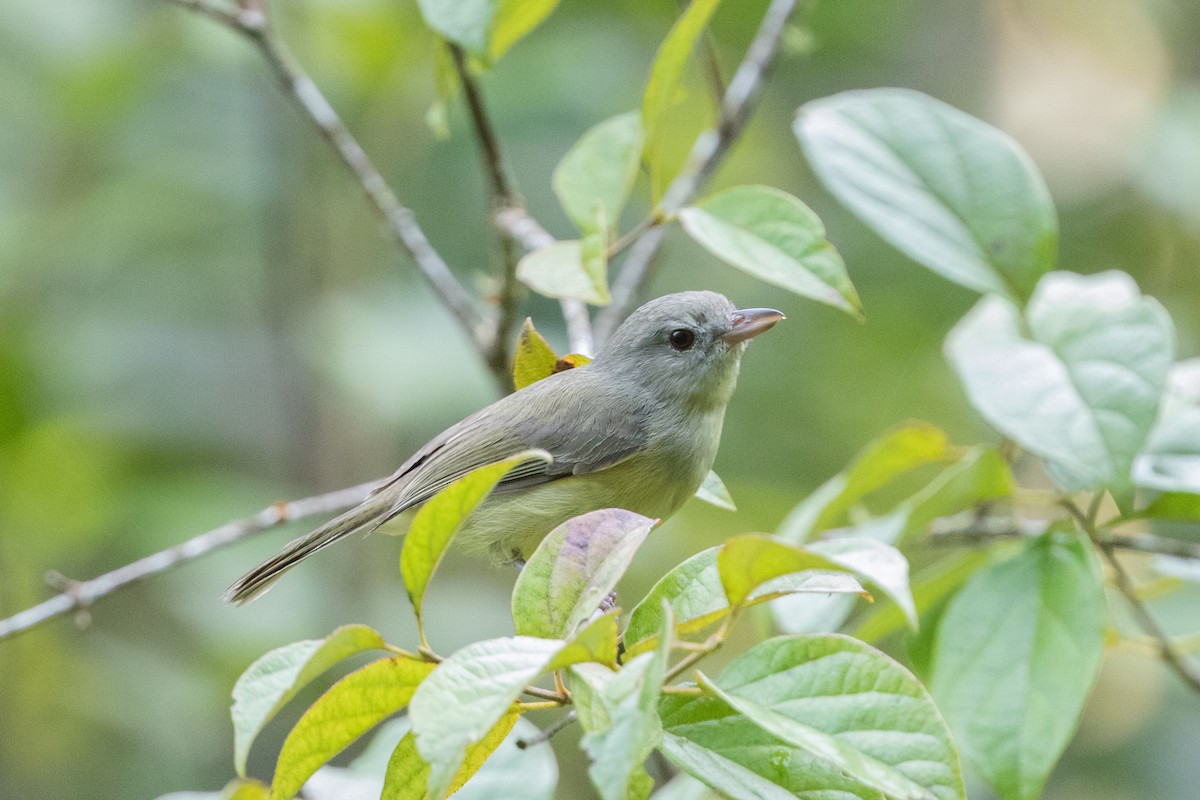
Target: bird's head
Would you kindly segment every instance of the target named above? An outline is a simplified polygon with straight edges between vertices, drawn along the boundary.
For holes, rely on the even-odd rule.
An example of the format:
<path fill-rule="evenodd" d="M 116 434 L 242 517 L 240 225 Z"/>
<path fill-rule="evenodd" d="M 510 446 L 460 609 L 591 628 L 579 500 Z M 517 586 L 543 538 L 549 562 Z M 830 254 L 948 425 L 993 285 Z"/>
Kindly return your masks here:
<path fill-rule="evenodd" d="M 692 291 L 663 296 L 644 304 L 632 313 L 613 334 L 603 351 L 596 359 L 596 367 L 623 379 L 632 379 L 649 388 L 662 400 L 708 408 L 725 406 L 733 392 L 742 356 L 750 339 L 767 330 L 785 317 L 780 311 L 762 308 L 738 309 L 723 295 L 707 291 Z"/>

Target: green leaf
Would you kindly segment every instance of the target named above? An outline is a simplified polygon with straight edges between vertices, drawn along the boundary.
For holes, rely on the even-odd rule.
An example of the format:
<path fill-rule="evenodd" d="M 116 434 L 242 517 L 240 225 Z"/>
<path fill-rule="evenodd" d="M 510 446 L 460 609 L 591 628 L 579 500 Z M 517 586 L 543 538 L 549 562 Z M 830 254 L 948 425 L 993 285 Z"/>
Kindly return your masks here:
<path fill-rule="evenodd" d="M 523 800 L 553 800 L 558 779 L 557 762 L 550 747 L 519 748 L 518 741 L 537 736 L 541 731 L 526 718 L 515 717 L 516 724 L 479 770 L 454 795 L 456 800 L 493 800 L 497 798 L 519 797 Z M 402 797 L 425 798 L 428 767 L 420 758 L 415 748 L 409 716 L 394 718 L 382 725 L 364 750 L 347 768 L 354 773 L 383 783 L 387 773 L 385 797 Z M 468 751 L 466 763 L 473 762 L 472 753 L 480 754 L 492 747 L 490 739 L 497 728 L 510 722 L 509 715 L 505 716 L 480 743 Z M 397 754 L 402 742 L 405 751 Z"/>
<path fill-rule="evenodd" d="M 953 282 L 981 292 L 993 292 L 1020 300 L 1028 297 L 1038 279 L 1055 265 L 1057 254 L 1057 219 L 1049 192 L 1031 160 L 1010 137 L 983 122 L 926 95 L 903 89 L 879 89 L 844 93 L 807 103 L 799 110 L 794 129 L 809 162 L 826 188 L 885 240 L 917 262 Z"/>
<path fill-rule="evenodd" d="M 558 6 L 558 0 L 457 0 L 451 3 L 440 0 L 417 0 L 420 11 L 429 27 L 487 63 L 494 63 L 517 41 L 543 21 Z"/>
<path fill-rule="evenodd" d="M 1053 533 L 1032 542 L 1019 555 L 977 573 L 949 604 L 936 631 L 930 687 L 963 752 L 1004 800 L 1031 800 L 1039 795 L 1045 781 L 1074 732 L 1099 667 L 1103 650 L 1106 607 L 1100 574 L 1089 549 L 1076 539 L 1065 544 Z"/>
<path fill-rule="evenodd" d="M 658 521 L 621 509 L 599 509 L 571 519 L 557 527 L 546 536 L 521 570 L 512 595 L 512 610 L 516 631 L 520 635 L 557 639 L 568 637 L 594 613 L 625 572 L 637 550 Z"/>
<path fill-rule="evenodd" d="M 755 590 L 772 580 L 788 574 L 809 570 L 821 570 L 839 572 L 850 572 L 847 568 L 818 553 L 765 535 L 749 534 L 728 539 L 719 549 L 717 555 L 717 570 L 731 608 L 738 608 L 747 602 Z"/>
<path fill-rule="evenodd" d="M 650 168 L 651 184 L 655 200 L 659 199 L 670 180 L 661 155 L 665 145 L 667 123 L 675 110 L 687 60 L 717 7 L 719 0 L 691 0 L 686 9 L 677 20 L 657 52 L 643 97 L 642 122 L 645 133 L 645 158 Z"/>
<path fill-rule="evenodd" d="M 503 715 L 508 712 L 524 687 L 542 674 L 586 661 L 605 663 L 615 661 L 616 628 L 614 614 L 609 614 L 595 621 L 570 642 L 520 636 L 480 641 L 461 649 L 443 661 L 413 695 L 410 711 L 418 752 L 430 767 L 428 779 L 429 795 L 437 800 L 446 796 L 472 745 L 481 740 Z"/>
<path fill-rule="evenodd" d="M 956 463 L 944 469 L 928 484 L 885 515 L 868 519 L 846 530 L 854 536 L 870 538 L 897 547 L 906 539 L 927 529 L 935 519 L 971 509 L 980 503 L 1011 495 L 1013 480 L 1008 464 L 992 449 L 974 449 L 969 451 Z M 844 623 L 852 609 L 852 599 L 844 597 L 784 597 L 772 603 L 771 610 L 780 629 L 792 633 L 836 630 Z"/>
<path fill-rule="evenodd" d="M 607 268 L 603 235 L 595 234 L 582 240 L 558 241 L 525 255 L 517 265 L 517 277 L 533 290 L 547 297 L 576 299 L 595 305 L 605 305 L 611 301 L 607 285 Z"/>
<path fill-rule="evenodd" d="M 665 696 L 659 706 L 665 732 L 663 753 L 680 767 L 719 791 L 738 797 L 772 798 L 822 796 L 881 800 L 881 793 L 862 782 L 889 782 L 889 797 L 914 796 L 912 783 L 939 800 L 966 798 L 951 736 L 927 692 L 909 672 L 881 652 L 846 636 L 820 635 L 780 637 L 763 642 L 735 658 L 711 686 L 727 698 Z M 730 705 L 734 701 L 754 718 Z"/>
<path fill-rule="evenodd" d="M 811 539 L 815 534 L 833 527 L 843 520 L 847 512 L 865 497 L 889 484 L 897 478 L 919 467 L 952 460 L 948 439 L 943 431 L 927 423 L 918 421 L 908 423 L 888 431 L 867 445 L 843 471 L 829 480 L 791 511 L 776 534 L 787 542 L 800 543 Z"/>
<path fill-rule="evenodd" d="M 348 625 L 338 629 L 323 639 L 299 641 L 273 650 L 259 658 L 240 676 L 233 689 L 231 714 L 234 728 L 234 760 L 237 774 L 244 778 L 247 757 L 255 737 L 277 712 L 305 686 L 336 663 L 353 654 L 372 649 L 386 649 L 386 644 L 381 635 L 369 627 L 361 625 Z"/>
<path fill-rule="evenodd" d="M 943 602 L 954 593 L 977 571 L 989 560 L 990 556 L 988 551 L 981 549 L 956 554 L 942 559 L 927 567 L 911 578 L 912 591 L 915 607 L 919 616 Z M 850 632 L 854 637 L 869 643 L 878 642 L 888 636 L 898 633 L 908 625 L 908 619 L 898 605 L 892 604 L 874 608 L 856 629 Z M 914 665 L 915 670 L 920 676 L 926 673 Z M 922 634 L 927 633 L 924 622 L 921 626 Z"/>
<path fill-rule="evenodd" d="M 970 402 L 988 422 L 1028 450 L 1052 462 L 1052 476 L 1065 490 L 1108 489 L 1122 505 L 1132 492 L 1131 467 L 1135 456 L 1145 443 L 1157 415 L 1173 353 L 1173 328 L 1168 314 L 1154 299 L 1142 296 L 1130 276 L 1111 270 L 1091 277 L 1062 272 L 1050 273 L 1039 283 L 1023 320 L 1016 307 L 999 297 L 986 297 L 952 330 L 946 341 L 946 353 L 963 383 Z"/>
<path fill-rule="evenodd" d="M 1133 467 L 1133 479 L 1137 485 L 1161 491 L 1200 494 L 1200 359 L 1189 359 L 1174 365 L 1170 372 L 1159 418 L 1148 438 L 1146 445 L 1135 459 Z"/>
<path fill-rule="evenodd" d="M 831 765 L 844 775 L 870 788 L 875 789 L 896 800 L 934 800 L 935 796 L 897 770 L 865 754 L 856 747 L 842 742 L 837 738 L 757 703 L 726 692 L 701 673 L 696 673 L 700 687 L 723 700 L 737 711 L 760 727 L 788 744 L 806 751 L 818 759 Z"/>
<path fill-rule="evenodd" d="M 283 800 L 293 797 L 313 773 L 369 729 L 408 704 L 418 686 L 434 671 L 434 664 L 402 657 L 375 661 L 351 673 L 334 685 L 307 710 L 286 738 L 277 761 L 272 787 L 272 799 Z"/>
<path fill-rule="evenodd" d="M 736 506 L 728 490 L 718 475 L 710 470 L 695 495 L 699 499 L 714 506 L 736 512 Z"/>
<path fill-rule="evenodd" d="M 458 479 L 429 499 L 416 514 L 406 536 L 400 559 L 400 570 L 424 639 L 422 606 L 425 591 L 447 548 L 465 521 L 505 475 L 518 465 L 532 460 L 551 461 L 550 455 L 544 451 L 529 450 L 502 461 L 478 468 Z"/>
<path fill-rule="evenodd" d="M 848 276 L 841 257 L 825 237 L 825 229 L 817 215 L 798 199 L 778 189 L 756 185 L 729 188 L 679 212 L 680 223 L 693 239 L 728 264 L 766 282 L 843 310 L 861 319 L 861 302 Z"/>
<path fill-rule="evenodd" d="M 401 739 L 388 762 L 383 789 L 380 800 L 426 800 L 429 766 L 418 753 L 414 734 L 410 731 Z M 468 747 L 462 764 L 450 784 L 447 795 L 455 793 L 476 774 L 513 729 L 520 715 L 513 711 L 503 715 L 481 739 Z"/>
<path fill-rule="evenodd" d="M 1144 518 L 1179 521 L 1193 521 L 1200 520 L 1200 494 L 1177 492 L 1168 492 L 1159 496 L 1145 508 L 1134 514 L 1129 518 Z"/>
<path fill-rule="evenodd" d="M 603 233 L 606 239 L 609 231 L 616 228 L 639 169 L 643 140 L 641 116 L 638 112 L 630 112 L 610 118 L 589 129 L 562 159 L 554 170 L 552 181 L 554 191 L 567 214 L 582 233 Z M 604 229 L 598 230 L 597 219 L 605 220 Z"/>
<path fill-rule="evenodd" d="M 662 600 L 669 602 L 674 617 L 679 620 L 674 631 L 677 637 L 698 631 L 724 617 L 729 612 L 729 603 L 721 580 L 717 562 L 720 547 L 713 547 L 692 556 L 663 576 L 631 613 L 624 637 L 628 654 L 638 654 L 656 645 L 656 632 L 661 629 L 663 617 Z M 745 603 L 749 606 L 792 593 L 864 593 L 863 586 L 849 574 L 822 570 L 806 570 L 770 580 L 760 586 Z"/>
<path fill-rule="evenodd" d="M 628 661 L 596 693 L 590 705 L 580 707 L 579 719 L 586 733 L 581 744 L 591 760 L 589 775 L 602 800 L 633 800 L 647 797 L 653 785 L 643 766 L 646 758 L 661 741 L 662 731 L 657 709 L 670 651 L 673 622 L 668 607 L 659 634 L 659 647 L 652 653 L 645 653 Z"/>
<path fill-rule="evenodd" d="M 808 549 L 818 553 L 855 574 L 864 583 L 876 587 L 896 604 L 903 613 L 911 628 L 916 629 L 918 624 L 916 608 L 909 584 L 909 567 L 907 559 L 894 547 L 874 539 L 854 537 L 839 537 L 809 544 Z"/>
<path fill-rule="evenodd" d="M 514 388 L 519 390 L 553 374 L 559 358 L 546 340 L 535 328 L 531 319 L 527 317 L 521 329 L 514 356 L 513 374 Z"/>

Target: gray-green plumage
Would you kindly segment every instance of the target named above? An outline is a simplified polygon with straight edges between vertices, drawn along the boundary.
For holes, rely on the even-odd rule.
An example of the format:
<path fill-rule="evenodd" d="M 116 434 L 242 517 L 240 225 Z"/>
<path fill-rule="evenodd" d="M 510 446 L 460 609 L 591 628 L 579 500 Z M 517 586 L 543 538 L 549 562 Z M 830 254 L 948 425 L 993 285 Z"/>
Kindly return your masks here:
<path fill-rule="evenodd" d="M 696 491 L 715 459 L 726 406 L 735 387 L 740 361 L 748 339 L 774 325 L 783 315 L 767 308 L 738 311 L 726 297 L 712 292 L 687 292 L 660 297 L 640 307 L 616 330 L 604 351 L 590 364 L 545 378 L 482 409 L 431 440 L 374 490 L 362 504 L 286 546 L 283 551 L 240 579 L 229 591 L 230 600 L 241 603 L 258 595 L 285 571 L 313 553 L 357 531 L 369 531 L 424 501 L 468 471 L 530 449 L 546 450 L 553 462 L 530 461 L 509 473 L 470 518 L 455 539 L 460 547 L 507 561 L 527 555 L 550 530 L 570 518 L 599 508 L 620 507 L 654 518 L 668 518 Z"/>

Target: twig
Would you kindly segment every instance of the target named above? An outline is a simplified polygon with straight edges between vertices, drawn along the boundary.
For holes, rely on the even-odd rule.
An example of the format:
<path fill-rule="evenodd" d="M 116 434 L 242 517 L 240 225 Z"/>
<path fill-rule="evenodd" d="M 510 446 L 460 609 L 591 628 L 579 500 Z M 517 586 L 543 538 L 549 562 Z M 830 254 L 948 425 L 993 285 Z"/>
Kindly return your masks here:
<path fill-rule="evenodd" d="M 577 720 L 578 716 L 576 711 L 572 710 L 537 734 L 527 739 L 518 739 L 515 744 L 519 749 L 524 750 L 548 742 L 551 738 Z"/>
<path fill-rule="evenodd" d="M 213 550 L 290 521 L 342 511 L 359 503 L 379 481 L 375 481 L 295 501 L 277 503 L 250 517 L 231 522 L 87 581 L 59 580 L 65 590 L 40 604 L 0 621 L 0 640 L 24 631 L 65 613 L 87 609 L 98 599 L 128 585 L 203 555 Z"/>
<path fill-rule="evenodd" d="M 499 210 L 496 214 L 495 221 L 498 228 L 528 251 L 536 250 L 554 243 L 554 237 L 545 230 L 538 221 L 522 207 L 513 206 Z M 595 355 L 592 327 L 586 306 L 582 301 L 571 299 L 562 299 L 560 305 L 567 329 L 570 351 L 591 357 Z"/>
<path fill-rule="evenodd" d="M 487 356 L 487 326 L 473 300 L 428 240 L 411 210 L 402 205 L 383 177 L 316 85 L 299 64 L 275 31 L 268 15 L 265 0 L 244 3 L 237 12 L 224 10 L 209 0 L 168 0 L 174 3 L 213 19 L 245 37 L 257 47 L 292 101 L 310 120 L 356 178 L 397 244 L 412 258 L 420 273 L 444 305 L 457 319 L 481 354 Z"/>
<path fill-rule="evenodd" d="M 555 239 L 524 207 L 523 200 L 508 181 L 498 137 L 475 78 L 470 72 L 461 49 L 451 44 L 451 50 L 492 186 L 494 224 L 509 240 L 517 242 L 527 251 L 533 251 L 554 243 Z M 515 273 L 517 256 L 507 253 L 500 299 L 501 312 L 497 325 L 493 357 L 506 364 L 511 330 L 515 324 L 519 285 Z M 590 356 L 594 355 L 590 318 L 585 304 L 579 300 L 564 299 L 560 303 L 569 338 L 571 351 Z"/>
<path fill-rule="evenodd" d="M 745 57 L 738 67 L 724 95 L 717 127 L 701 134 L 694 144 L 684 169 L 668 188 L 659 204 L 657 217 L 667 220 L 689 202 L 715 170 L 732 144 L 741 133 L 753 109 L 765 78 L 772 64 L 779 42 L 788 20 L 798 4 L 798 0 L 772 0 Z M 601 343 L 611 334 L 649 275 L 662 242 L 664 234 L 661 223 L 649 228 L 635 244 L 611 290 L 612 302 L 598 315 L 595 325 L 596 338 Z"/>
<path fill-rule="evenodd" d="M 1200 672 L 1184 653 L 1179 651 L 1169 635 L 1162 627 L 1138 594 L 1132 579 L 1113 551 L 1113 546 L 1103 541 L 1096 526 L 1096 518 L 1103 495 L 1097 492 L 1086 514 L 1071 499 L 1064 500 L 1063 505 L 1079 521 L 1081 528 L 1105 558 L 1112 570 L 1114 585 L 1125 598 L 1143 631 L 1157 641 L 1159 655 L 1189 688 L 1200 693 Z"/>
<path fill-rule="evenodd" d="M 928 533 L 931 543 L 955 546 L 973 546 L 1000 539 L 1014 539 L 1039 536 L 1045 532 L 1050 524 L 1050 520 L 1021 520 L 1006 518 L 984 517 L 965 524 L 958 522 L 956 518 L 949 518 L 935 522 Z M 1200 560 L 1200 544 L 1147 533 L 1122 534 L 1105 531 L 1097 531 L 1097 539 L 1100 544 L 1111 548 Z M 1086 519 L 1086 515 L 1082 515 L 1079 519 Z"/>

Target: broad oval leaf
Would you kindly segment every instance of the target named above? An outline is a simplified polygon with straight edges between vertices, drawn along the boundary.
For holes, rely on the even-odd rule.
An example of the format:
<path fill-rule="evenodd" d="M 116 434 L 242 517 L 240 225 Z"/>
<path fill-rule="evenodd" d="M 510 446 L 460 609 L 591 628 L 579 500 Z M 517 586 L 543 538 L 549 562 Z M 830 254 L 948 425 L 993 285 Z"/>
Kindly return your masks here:
<path fill-rule="evenodd" d="M 1139 486 L 1166 492 L 1200 494 L 1200 359 L 1188 359 L 1177 364 L 1171 369 L 1160 415 L 1143 449 L 1135 459 L 1133 469 L 1133 480 Z M 1176 514 L 1188 505 L 1186 500 L 1170 500 L 1168 494 L 1154 502 L 1160 517 L 1166 509 L 1172 508 Z"/>
<path fill-rule="evenodd" d="M 810 540 L 814 535 L 837 525 L 851 508 L 865 497 L 889 484 L 897 478 L 919 467 L 952 460 L 948 438 L 943 431 L 929 423 L 913 421 L 889 430 L 868 444 L 842 471 L 826 482 L 792 510 L 775 534 L 786 541 L 800 543 Z"/>
<path fill-rule="evenodd" d="M 427 25 L 440 35 L 454 42 L 486 63 L 495 62 L 517 41 L 543 21 L 558 6 L 558 0 L 468 0 L 449 2 L 442 0 L 418 0 L 418 5 Z"/>
<path fill-rule="evenodd" d="M 429 795 L 438 799 L 445 797 L 471 746 L 482 739 L 511 707 L 523 688 L 542 674 L 578 663 L 592 661 L 607 663 L 615 661 L 616 622 L 612 613 L 592 623 L 570 642 L 523 636 L 508 637 L 477 642 L 457 651 L 439 665 L 413 696 L 410 711 L 418 752 L 430 768 L 427 780 Z"/>
<path fill-rule="evenodd" d="M 1008 135 L 946 104 L 905 88 L 845 92 L 803 105 L 793 127 L 808 160 L 824 186 L 874 231 L 910 258 L 946 278 L 974 290 L 1002 294 L 1017 299 L 1027 298 L 1041 275 L 1054 267 L 1057 253 L 1057 222 L 1054 206 L 1044 181 L 1024 151 Z"/>
<path fill-rule="evenodd" d="M 454 537 L 470 515 L 506 474 L 519 465 L 533 460 L 552 461 L 551 456 L 543 450 L 530 450 L 515 455 L 508 459 L 478 468 L 455 481 L 428 500 L 417 513 L 406 536 L 400 559 L 400 569 L 408 595 L 412 603 L 423 636 L 423 598 L 431 578 Z"/>
<path fill-rule="evenodd" d="M 606 596 L 613 590 L 646 537 L 659 521 L 622 509 L 600 509 L 571 519 L 551 531 L 539 545 L 520 572 L 512 597 L 512 611 L 517 634 L 553 639 L 569 638 L 597 609 Z"/>
<path fill-rule="evenodd" d="M 555 168 L 552 179 L 553 189 L 568 216 L 582 233 L 603 233 L 606 238 L 610 230 L 616 228 L 640 167 L 643 139 L 641 115 L 637 112 L 630 112 L 610 118 L 589 129 L 567 153 Z M 598 230 L 597 220 L 605 220 L 604 230 Z"/>
<path fill-rule="evenodd" d="M 736 506 L 729 491 L 721 479 L 714 471 L 710 470 L 695 494 L 696 498 L 711 505 L 731 511 L 737 511 Z"/>
<path fill-rule="evenodd" d="M 668 603 L 676 620 L 675 635 L 684 635 L 698 631 L 724 617 L 729 612 L 729 603 L 721 580 L 717 562 L 719 547 L 713 547 L 690 557 L 663 576 L 631 613 L 623 638 L 629 654 L 636 654 L 655 646 L 657 633 L 662 627 L 664 600 Z M 851 574 L 818 570 L 807 570 L 778 577 L 761 584 L 745 603 L 751 605 L 793 593 L 865 593 L 861 585 Z"/>
<path fill-rule="evenodd" d="M 386 643 L 378 632 L 364 625 L 347 625 L 336 630 L 323 639 L 300 641 L 274 649 L 256 660 L 238 679 L 233 689 L 231 713 L 234 729 L 234 759 L 237 775 L 245 778 L 245 767 L 250 748 L 257 735 L 276 713 L 305 686 L 336 663 L 354 654 L 373 649 L 386 649 Z"/>
<path fill-rule="evenodd" d="M 672 643 L 673 620 L 668 610 L 665 614 L 656 651 L 631 658 L 597 690 L 590 705 L 579 705 L 579 718 L 585 733 L 581 744 L 591 760 L 589 776 L 602 800 L 635 800 L 649 796 L 653 783 L 642 764 L 662 739 L 662 729 L 657 710 Z"/>
<path fill-rule="evenodd" d="M 779 637 L 762 642 L 733 660 L 712 686 L 754 716 L 747 716 L 717 697 L 665 697 L 659 705 L 665 732 L 663 753 L 686 771 L 716 789 L 740 797 L 806 796 L 806 792 L 880 800 L 883 794 L 862 781 L 900 776 L 888 796 L 913 797 L 913 784 L 939 800 L 959 800 L 965 796 L 958 760 L 950 734 L 927 692 L 909 672 L 881 652 L 848 637 L 833 635 Z M 868 762 L 875 779 L 858 769 Z"/>
<path fill-rule="evenodd" d="M 461 788 L 454 792 L 455 800 L 493 800 L 497 798 L 520 797 L 524 800 L 553 800 L 558 779 L 557 762 L 550 747 L 520 748 L 519 740 L 532 738 L 541 733 L 535 724 L 524 718 L 506 715 L 481 742 L 469 749 L 463 770 L 479 768 Z M 387 786 L 383 798 L 409 798 L 425 800 L 427 768 L 416 751 L 409 718 L 403 715 L 382 725 L 361 754 L 353 760 L 347 770 Z M 497 748 L 490 737 L 500 727 L 514 720 L 515 725 Z M 492 753 L 480 767 L 477 763 L 485 753 Z M 405 752 L 396 752 L 404 741 Z"/>
<path fill-rule="evenodd" d="M 1142 296 L 1130 276 L 1112 271 L 1090 276 L 1059 272 L 1046 275 L 1030 300 L 1024 322 L 1015 306 L 999 297 L 986 297 L 954 327 L 946 341 L 946 353 L 963 383 L 970 402 L 993 426 L 1032 452 L 1052 462 L 1054 478 L 1067 490 L 1108 489 L 1124 507 L 1132 489 L 1131 468 L 1156 419 L 1174 349 L 1172 322 L 1163 308 L 1154 299 Z"/>
<path fill-rule="evenodd" d="M 1008 465 L 995 450 L 977 448 L 966 452 L 959 460 L 942 470 L 926 485 L 883 516 L 869 518 L 850 528 L 855 538 L 869 538 L 897 547 L 909 537 L 924 532 L 935 519 L 968 510 L 980 503 L 1011 495 L 1014 481 Z M 852 611 L 852 599 L 844 597 L 782 597 L 772 603 L 771 610 L 779 629 L 791 633 L 823 632 L 839 629 Z"/>
<path fill-rule="evenodd" d="M 847 568 L 820 554 L 769 536 L 750 534 L 730 538 L 719 548 L 716 559 L 719 577 L 731 608 L 738 608 L 748 601 L 756 589 L 781 576 L 808 570 L 820 570 L 838 572 L 850 572 Z"/>
<path fill-rule="evenodd" d="M 535 328 L 531 319 L 527 317 L 521 329 L 514 355 L 513 374 L 514 389 L 519 390 L 549 376 L 554 373 L 558 358 L 554 351 L 546 340 Z"/>
<path fill-rule="evenodd" d="M 429 766 L 418 753 L 414 734 L 410 730 L 397 745 L 388 763 L 380 800 L 427 800 Z M 455 793 L 477 774 L 491 755 L 501 744 L 513 729 L 520 716 L 513 711 L 503 715 L 481 739 L 469 746 L 460 767 L 448 787 L 447 795 Z"/>
<path fill-rule="evenodd" d="M 517 265 L 517 278 L 535 291 L 547 297 L 576 299 L 595 305 L 606 305 L 611 300 L 607 284 L 607 263 L 605 237 L 600 234 L 592 234 L 581 240 L 557 241 L 525 255 Z"/>
<path fill-rule="evenodd" d="M 963 752 L 1004 800 L 1030 800 L 1036 797 L 1072 735 L 1099 668 L 1103 650 L 1106 606 L 1100 574 L 1089 549 L 1076 539 L 1065 544 L 1053 533 L 1032 542 L 1021 554 L 978 572 L 950 602 L 937 627 L 929 685 Z"/>
<path fill-rule="evenodd" d="M 294 796 L 313 773 L 377 723 L 409 704 L 415 690 L 434 670 L 434 664 L 403 657 L 375 661 L 351 673 L 334 685 L 308 709 L 285 739 L 276 766 L 272 786 L 272 799 L 285 800 Z"/>
<path fill-rule="evenodd" d="M 642 122 L 645 133 L 645 159 L 649 167 L 653 195 L 656 201 L 661 197 L 670 179 L 662 157 L 666 136 L 665 128 L 675 110 L 687 60 L 721 0 L 692 0 L 673 26 L 657 52 L 643 97 L 642 110 Z"/>
<path fill-rule="evenodd" d="M 797 198 L 773 187 L 754 185 L 729 188 L 679 212 L 680 222 L 692 238 L 723 261 L 761 280 L 861 317 L 861 302 L 850 280 L 841 257 L 825 237 L 825 229 L 817 215 Z"/>
<path fill-rule="evenodd" d="M 838 537 L 808 544 L 808 548 L 849 570 L 862 582 L 876 587 L 899 607 L 913 630 L 918 626 L 917 614 L 909 582 L 909 567 L 907 559 L 895 547 L 875 539 L 856 537 Z"/>

